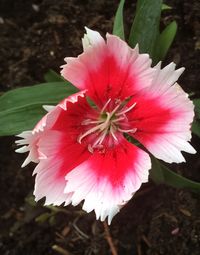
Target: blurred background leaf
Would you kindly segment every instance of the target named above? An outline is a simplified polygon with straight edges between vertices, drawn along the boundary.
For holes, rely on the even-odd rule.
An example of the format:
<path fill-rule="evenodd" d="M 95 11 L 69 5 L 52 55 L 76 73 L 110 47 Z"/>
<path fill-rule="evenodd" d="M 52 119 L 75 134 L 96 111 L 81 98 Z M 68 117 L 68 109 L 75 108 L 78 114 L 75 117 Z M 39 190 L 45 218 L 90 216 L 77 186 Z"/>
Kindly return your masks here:
<path fill-rule="evenodd" d="M 195 106 L 195 112 L 196 116 L 194 117 L 196 117 L 194 121 L 193 120 L 192 128 L 192 132 L 199 137 L 200 137 L 200 99 L 198 98 L 199 99 L 194 99 L 193 102 Z"/>
<path fill-rule="evenodd" d="M 161 163 L 161 162 L 152 156 L 151 158 L 152 162 L 152 168 L 150 171 L 150 178 L 157 184 L 166 184 L 173 187 L 178 188 L 186 188 L 196 193 L 200 193 L 200 183 L 193 181 L 190 180 L 174 172 Z"/>
<path fill-rule="evenodd" d="M 199 118 L 200 120 L 200 98 L 196 98 L 198 99 L 194 99 L 193 102 L 195 107 L 195 111 L 197 118 Z"/>
<path fill-rule="evenodd" d="M 168 5 L 163 3 L 162 6 L 161 10 L 162 8 L 162 12 L 163 11 L 172 9 L 172 7 Z"/>
<path fill-rule="evenodd" d="M 173 21 L 165 27 L 165 28 L 158 37 L 154 50 L 154 60 L 155 62 L 159 62 L 160 60 L 164 60 L 171 45 L 175 37 L 177 30 L 177 25 L 176 21 Z"/>
<path fill-rule="evenodd" d="M 118 36 L 123 40 L 125 40 L 124 27 L 123 15 L 123 11 L 125 0 L 121 0 L 120 2 L 115 16 L 113 28 L 113 34 Z"/>
<path fill-rule="evenodd" d="M 199 137 L 200 137 L 200 120 L 195 120 L 192 125 L 192 132 Z"/>

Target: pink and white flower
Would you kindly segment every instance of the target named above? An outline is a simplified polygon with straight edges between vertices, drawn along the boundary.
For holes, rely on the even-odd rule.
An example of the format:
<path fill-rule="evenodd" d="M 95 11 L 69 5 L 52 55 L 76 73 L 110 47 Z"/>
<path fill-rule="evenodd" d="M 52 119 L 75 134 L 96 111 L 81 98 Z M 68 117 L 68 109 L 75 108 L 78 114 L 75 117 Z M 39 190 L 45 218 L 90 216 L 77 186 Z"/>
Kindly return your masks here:
<path fill-rule="evenodd" d="M 142 183 L 147 182 L 151 163 L 148 151 L 158 158 L 167 162 L 183 162 L 184 158 L 180 152 L 196 153 L 194 149 L 188 142 L 191 138 L 190 126 L 194 116 L 193 105 L 188 96 L 179 86 L 176 81 L 185 68 L 176 69 L 173 62 L 161 70 L 160 64 L 152 68 L 149 54 L 140 54 L 137 45 L 133 50 L 126 43 L 116 36 L 107 34 L 105 41 L 99 33 L 86 28 L 87 32 L 83 39 L 83 46 L 84 52 L 76 58 L 65 58 L 66 63 L 61 70 L 62 76 L 78 88 L 80 92 L 70 96 L 54 107 L 48 107 L 48 112 L 32 131 L 26 131 L 19 135 L 23 139 L 16 142 L 20 145 L 24 145 L 17 152 L 30 152 L 23 166 L 32 161 L 38 163 L 34 171 L 36 176 L 34 193 L 36 201 L 46 196 L 46 204 L 60 205 L 63 203 L 77 205 L 84 199 L 83 209 L 88 212 L 95 211 L 97 219 L 104 220 L 107 216 L 109 224 L 113 217 L 127 201 L 131 199 L 134 194 L 140 187 Z M 146 152 L 128 141 L 133 137 L 145 147 Z"/>

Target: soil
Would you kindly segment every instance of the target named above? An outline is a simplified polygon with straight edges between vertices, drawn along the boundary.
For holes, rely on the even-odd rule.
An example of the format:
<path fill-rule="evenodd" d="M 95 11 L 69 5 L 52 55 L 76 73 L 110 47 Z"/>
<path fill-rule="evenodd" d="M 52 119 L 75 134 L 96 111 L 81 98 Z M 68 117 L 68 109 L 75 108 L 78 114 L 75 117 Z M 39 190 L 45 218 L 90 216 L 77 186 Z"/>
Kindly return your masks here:
<path fill-rule="evenodd" d="M 70 255 L 115 254 L 112 245 L 116 248 L 118 255 L 198 255 L 200 250 L 200 200 L 198 195 L 186 190 L 170 188 L 164 185 L 156 186 L 151 182 L 143 186 L 134 197 L 121 211 L 114 219 L 110 228 L 100 222 L 95 220 L 94 213 L 86 214 L 81 210 L 81 206 L 75 207 L 70 206 L 57 208 L 44 207 L 42 202 L 35 204 L 32 195 L 34 180 L 32 176 L 33 164 L 23 169 L 19 168 L 25 156 L 14 153 L 15 146 L 13 137 L 2 137 L 0 151 L 0 195 L 1 199 L 0 214 L 0 255 L 44 255 L 57 254 Z M 0 92 L 23 86 L 31 85 L 43 82 L 45 73 L 51 68 L 59 73 L 59 66 L 63 64 L 63 58 L 67 56 L 77 56 L 81 51 L 81 38 L 84 32 L 85 25 L 102 33 L 112 32 L 112 24 L 118 0 L 58 0 L 16 0 L 0 0 Z M 178 34 L 165 63 L 173 61 L 179 66 L 185 66 L 186 70 L 180 81 L 184 89 L 195 96 L 200 96 L 199 86 L 200 74 L 199 70 L 200 32 L 199 16 L 200 12 L 200 4 L 198 0 L 172 0 L 166 2 L 174 8 L 164 13 L 161 24 L 166 24 L 175 18 L 179 26 Z M 200 158 L 198 153 L 194 155 L 185 155 L 187 160 L 186 164 L 173 165 L 174 170 L 193 180 L 200 181 Z M 130 24 L 134 11 L 135 1 L 128 0 L 126 4 L 125 22 L 126 20 L 126 29 Z M 192 141 L 193 146 L 200 152 L 199 139 L 194 136 Z"/>

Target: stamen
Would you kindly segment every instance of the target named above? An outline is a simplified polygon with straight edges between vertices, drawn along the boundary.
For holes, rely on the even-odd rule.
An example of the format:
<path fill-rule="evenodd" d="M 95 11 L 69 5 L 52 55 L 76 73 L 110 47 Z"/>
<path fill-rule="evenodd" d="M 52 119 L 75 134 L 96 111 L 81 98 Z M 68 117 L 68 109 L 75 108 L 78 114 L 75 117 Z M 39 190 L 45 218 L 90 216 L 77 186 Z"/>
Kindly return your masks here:
<path fill-rule="evenodd" d="M 103 131 L 100 141 L 99 139 L 99 144 L 103 144 L 102 143 L 106 136 L 108 132 L 108 128 L 110 127 L 107 127 L 104 132 Z"/>
<path fill-rule="evenodd" d="M 84 120 L 81 124 L 82 125 L 97 124 L 104 122 L 102 121 L 104 120 L 100 120 L 94 121 L 90 119 L 88 119 Z"/>
<path fill-rule="evenodd" d="M 88 151 L 93 154 L 94 151 L 92 146 L 91 145 L 90 143 L 88 146 Z"/>
<path fill-rule="evenodd" d="M 114 133 L 114 129 L 112 125 L 111 124 L 110 131 L 110 132 L 113 138 L 117 141 L 118 140 Z"/>
<path fill-rule="evenodd" d="M 109 124 L 109 122 L 112 116 L 111 117 L 110 113 L 106 112 L 107 117 L 105 122 L 101 123 L 103 124 L 99 126 L 101 126 L 100 129 L 101 130 L 105 129 Z"/>
<path fill-rule="evenodd" d="M 112 123 L 116 123 L 120 121 L 125 119 L 125 117 L 119 117 L 118 119 L 114 119 L 112 122 Z"/>
<path fill-rule="evenodd" d="M 102 122 L 101 120 L 101 124 L 98 125 L 86 131 L 85 133 L 78 137 L 78 142 L 81 144 L 82 139 L 87 136 L 97 131 L 102 131 L 109 126 L 109 122 L 111 117 L 109 113 L 107 111 L 106 116 L 107 114 L 107 120 L 106 118 L 105 122 Z"/>
<path fill-rule="evenodd" d="M 82 140 L 89 135 L 96 133 L 92 138 L 93 141 L 89 144 L 88 145 L 88 151 L 92 153 L 94 152 L 94 149 L 100 149 L 101 147 L 105 148 L 103 143 L 107 135 L 112 139 L 118 142 L 118 138 L 117 134 L 118 132 L 125 133 L 135 133 L 137 130 L 137 128 L 128 129 L 129 127 L 127 118 L 125 114 L 126 113 L 130 111 L 135 107 L 136 103 L 136 102 L 131 105 L 127 107 L 123 104 L 120 102 L 115 103 L 115 108 L 110 112 L 107 108 L 111 101 L 111 99 L 108 99 L 108 100 L 103 107 L 99 113 L 99 117 L 90 119 L 87 119 L 82 122 L 81 125 L 93 125 L 92 127 L 87 130 L 78 137 L 77 141 L 81 144 Z M 114 143 L 114 141 L 111 142 Z M 113 108 L 113 103 L 112 106 Z"/>
<path fill-rule="evenodd" d="M 116 116 L 119 116 L 124 114 L 128 112 L 134 108 L 136 104 L 136 102 L 134 103 L 129 107 L 117 113 L 116 112 Z"/>
<path fill-rule="evenodd" d="M 103 107 L 100 113 L 102 114 L 110 102 L 111 100 L 111 98 L 109 99 L 108 100 Z"/>
<path fill-rule="evenodd" d="M 98 139 L 97 139 L 93 145 L 93 147 L 96 147 L 97 145 L 101 145 L 106 136 L 108 132 L 108 128 L 110 127 L 107 127 L 100 135 Z"/>
<path fill-rule="evenodd" d="M 122 129 L 118 127 L 118 131 L 122 132 L 123 133 L 135 133 L 137 130 L 137 128 L 129 129 L 125 130 L 127 129 Z"/>
<path fill-rule="evenodd" d="M 113 115 L 116 111 L 117 111 L 120 106 L 120 104 L 118 104 L 110 114 L 112 117 Z"/>
<path fill-rule="evenodd" d="M 87 136 L 99 130 L 102 124 L 97 126 L 96 126 L 90 129 L 80 136 L 78 138 L 78 142 L 81 144 L 82 139 Z"/>

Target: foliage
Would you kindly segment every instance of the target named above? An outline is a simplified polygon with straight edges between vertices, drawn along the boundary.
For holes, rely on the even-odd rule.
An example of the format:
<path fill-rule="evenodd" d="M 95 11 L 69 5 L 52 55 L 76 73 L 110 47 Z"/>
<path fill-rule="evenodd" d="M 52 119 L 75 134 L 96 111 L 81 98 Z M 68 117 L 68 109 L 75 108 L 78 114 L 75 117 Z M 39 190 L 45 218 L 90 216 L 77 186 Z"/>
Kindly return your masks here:
<path fill-rule="evenodd" d="M 21 132 L 25 130 L 23 129 L 29 130 L 33 129 L 34 125 L 38 122 L 45 113 L 45 112 L 42 106 L 45 105 L 54 105 L 66 97 L 76 92 L 77 91 L 70 83 L 66 82 L 50 82 L 37 85 L 30 87 L 26 87 L 12 90 L 6 93 L 0 97 L 0 136 L 13 135 L 19 134 Z"/>

